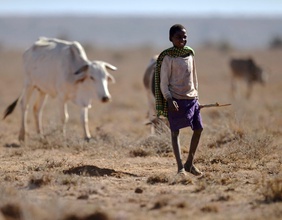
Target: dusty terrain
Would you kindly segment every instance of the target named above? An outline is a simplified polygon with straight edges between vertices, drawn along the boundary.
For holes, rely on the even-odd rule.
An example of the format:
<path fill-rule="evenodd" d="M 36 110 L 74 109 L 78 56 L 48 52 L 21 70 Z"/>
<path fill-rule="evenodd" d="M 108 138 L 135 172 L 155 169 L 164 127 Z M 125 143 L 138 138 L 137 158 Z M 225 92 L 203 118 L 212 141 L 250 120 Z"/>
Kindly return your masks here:
<path fill-rule="evenodd" d="M 82 130 L 79 118 L 79 108 L 69 103 L 70 120 L 67 129 L 67 139 L 63 138 L 58 128 L 59 118 L 55 100 L 50 98 L 45 106 L 43 120 L 46 139 L 42 140 L 35 133 L 33 116 L 29 114 L 29 133 L 27 142 L 24 147 L 17 140 L 20 122 L 20 110 L 19 105 L 11 116 L 0 122 L 0 219 L 46 220 L 63 219 L 229 219 L 282 219 L 282 120 L 281 116 L 282 110 L 281 94 L 282 90 L 282 50 L 238 51 L 222 51 L 211 48 L 196 48 L 196 57 L 200 86 L 200 100 L 202 104 L 218 103 L 232 103 L 230 107 L 202 109 L 202 115 L 205 128 L 200 143 L 195 162 L 205 174 L 199 178 L 189 175 L 182 177 L 176 176 L 176 164 L 171 150 L 169 133 L 165 132 L 159 136 L 150 136 L 150 127 L 143 125 L 146 120 L 147 102 L 142 82 L 143 73 L 151 56 L 160 51 L 148 48 L 134 48 L 121 51 L 113 51 L 102 49 L 87 49 L 89 58 L 107 61 L 118 67 L 118 71 L 112 73 L 116 79 L 116 83 L 109 86 L 113 99 L 111 103 L 103 104 L 95 100 L 90 111 L 90 128 L 94 138 L 89 143 L 82 140 Z M 230 82 L 228 61 L 231 56 L 242 57 L 251 56 L 270 73 L 269 82 L 265 87 L 256 84 L 250 101 L 244 98 L 245 85 L 241 83 L 241 93 L 237 99 L 230 98 Z M 0 109 L 3 113 L 5 108 L 20 95 L 23 82 L 21 60 L 22 51 L 13 51 L 1 50 L 0 55 L 1 78 L 0 85 Z M 183 161 L 187 156 L 191 132 L 189 128 L 181 130 L 181 142 L 183 153 Z"/>

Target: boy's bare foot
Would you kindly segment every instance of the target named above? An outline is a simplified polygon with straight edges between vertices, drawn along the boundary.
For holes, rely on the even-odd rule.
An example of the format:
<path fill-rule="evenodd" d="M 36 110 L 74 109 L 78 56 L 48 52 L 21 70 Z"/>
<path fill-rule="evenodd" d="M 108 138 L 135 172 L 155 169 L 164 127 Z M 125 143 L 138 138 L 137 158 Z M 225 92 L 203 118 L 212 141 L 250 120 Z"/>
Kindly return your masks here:
<path fill-rule="evenodd" d="M 189 167 L 185 164 L 184 167 L 185 167 L 185 171 L 189 172 L 194 175 L 197 176 L 199 176 L 203 174 L 200 170 L 197 169 L 199 168 L 197 168 L 193 165 Z"/>
<path fill-rule="evenodd" d="M 180 170 L 179 170 L 177 174 L 183 176 L 187 175 L 186 174 L 185 169 L 183 168 Z"/>

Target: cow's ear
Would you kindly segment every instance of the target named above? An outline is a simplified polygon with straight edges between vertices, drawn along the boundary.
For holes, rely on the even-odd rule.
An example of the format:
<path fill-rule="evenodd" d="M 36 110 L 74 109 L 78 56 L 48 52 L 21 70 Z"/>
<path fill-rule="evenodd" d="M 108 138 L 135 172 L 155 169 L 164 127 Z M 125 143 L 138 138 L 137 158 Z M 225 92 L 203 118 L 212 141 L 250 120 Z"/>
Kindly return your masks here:
<path fill-rule="evenodd" d="M 108 82 L 113 83 L 115 83 L 115 79 L 112 75 L 108 73 L 107 76 Z"/>
<path fill-rule="evenodd" d="M 108 73 L 107 76 L 108 82 L 113 83 L 115 83 L 115 79 L 112 75 Z"/>
<path fill-rule="evenodd" d="M 88 66 L 87 64 L 83 66 L 76 71 L 75 71 L 74 75 L 76 75 L 80 74 L 80 73 L 88 70 L 89 66 L 89 64 Z"/>

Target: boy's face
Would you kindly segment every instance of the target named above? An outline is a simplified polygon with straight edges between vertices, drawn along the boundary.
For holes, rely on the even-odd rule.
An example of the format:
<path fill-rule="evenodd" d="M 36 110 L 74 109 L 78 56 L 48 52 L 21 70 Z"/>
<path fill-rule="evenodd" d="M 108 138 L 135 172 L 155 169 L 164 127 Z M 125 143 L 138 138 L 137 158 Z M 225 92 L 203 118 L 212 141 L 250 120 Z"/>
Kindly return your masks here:
<path fill-rule="evenodd" d="M 185 29 L 183 29 L 178 31 L 170 38 L 172 39 L 170 39 L 174 47 L 178 48 L 182 48 L 186 45 L 187 41 L 187 34 Z"/>

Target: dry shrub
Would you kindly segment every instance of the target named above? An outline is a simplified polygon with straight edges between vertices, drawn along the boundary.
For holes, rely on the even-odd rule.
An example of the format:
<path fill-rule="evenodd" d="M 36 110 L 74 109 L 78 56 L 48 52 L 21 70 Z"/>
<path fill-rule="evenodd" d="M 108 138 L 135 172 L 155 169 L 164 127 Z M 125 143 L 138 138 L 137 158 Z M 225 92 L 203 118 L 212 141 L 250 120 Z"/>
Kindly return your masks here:
<path fill-rule="evenodd" d="M 219 195 L 218 198 L 214 199 L 211 200 L 214 201 L 218 201 L 225 202 L 223 201 L 228 201 L 232 198 L 228 195 Z"/>
<path fill-rule="evenodd" d="M 144 149 L 144 148 L 142 145 L 140 148 L 131 150 L 129 153 L 131 157 L 145 157 L 153 155 L 153 152 L 149 149 Z"/>
<path fill-rule="evenodd" d="M 71 152 L 74 151 L 79 152 L 83 152 L 88 151 L 93 149 L 96 151 L 91 151 L 89 155 L 93 154 L 97 155 L 97 151 L 101 154 L 101 158 L 105 153 L 108 156 L 109 151 L 104 151 L 105 148 L 109 149 L 124 148 L 129 145 L 125 137 L 120 138 L 120 136 L 107 131 L 101 127 L 97 127 L 95 133 L 91 139 L 87 141 L 79 134 L 72 128 L 68 130 L 66 137 L 63 137 L 62 133 L 59 127 L 54 127 L 50 126 L 45 133 L 44 138 L 41 138 L 37 136 L 28 139 L 25 147 L 31 149 L 37 150 L 40 149 L 44 149 L 49 150 L 54 149 L 63 150 Z M 50 168 L 54 167 L 58 167 L 66 161 L 57 162 L 50 160 L 46 166 L 50 167 Z"/>
<path fill-rule="evenodd" d="M 151 208 L 152 210 L 156 209 L 160 209 L 168 205 L 168 200 L 164 198 L 160 199 L 159 200 L 155 202 L 154 206 Z"/>
<path fill-rule="evenodd" d="M 46 128 L 44 132 L 44 136 L 37 135 L 29 136 L 28 136 L 26 141 L 25 143 L 25 147 L 28 147 L 32 149 L 60 149 L 66 147 L 67 142 L 62 133 L 60 126 L 56 126 L 52 125 L 47 127 Z"/>
<path fill-rule="evenodd" d="M 176 206 L 178 208 L 183 209 L 188 207 L 188 205 L 186 201 L 181 201 L 177 203 Z"/>
<path fill-rule="evenodd" d="M 207 205 L 201 208 L 202 213 L 203 212 L 212 213 L 217 213 L 218 211 L 218 207 L 214 205 Z"/>
<path fill-rule="evenodd" d="M 196 187 L 192 192 L 195 193 L 199 193 L 205 190 L 207 186 L 205 185 L 208 185 L 204 182 L 202 181 L 198 183 Z"/>
<path fill-rule="evenodd" d="M 105 131 L 103 128 L 104 127 L 96 127 L 96 130 L 94 140 L 101 142 L 107 143 L 109 144 L 113 144 L 117 143 L 117 141 L 115 137 L 116 136 L 111 135 L 110 133 Z"/>
<path fill-rule="evenodd" d="M 39 188 L 45 185 L 48 185 L 51 181 L 51 177 L 48 175 L 40 175 L 39 177 L 33 176 L 30 178 L 29 183 L 29 185 L 28 183 L 30 189 L 34 189 Z"/>
<path fill-rule="evenodd" d="M 276 178 L 269 180 L 263 185 L 265 185 L 262 193 L 263 193 L 264 198 L 266 203 L 277 202 L 282 202 L 282 178 L 280 177 L 276 177 Z"/>
<path fill-rule="evenodd" d="M 138 142 L 134 147 L 137 148 L 130 151 L 130 155 L 135 156 L 147 156 L 156 155 L 165 156 L 169 155 L 172 151 L 170 136 L 165 135 L 165 133 L 162 133 L 164 134 L 154 136 L 150 136 Z"/>
<path fill-rule="evenodd" d="M 147 179 L 147 183 L 150 184 L 164 183 L 168 183 L 169 181 L 169 179 L 165 174 L 161 173 L 162 174 L 158 174 L 151 176 Z"/>
<path fill-rule="evenodd" d="M 166 135 L 170 134 L 169 122 L 168 121 L 166 118 L 156 118 L 151 122 L 154 124 L 154 128 L 157 135 Z"/>
<path fill-rule="evenodd" d="M 61 160 L 57 161 L 56 161 L 53 159 L 46 159 L 46 168 L 50 169 L 59 167 L 63 167 L 66 163 L 67 159 L 63 158 Z"/>
<path fill-rule="evenodd" d="M 139 194 L 143 193 L 144 190 L 142 188 L 138 187 L 135 189 L 135 193 Z"/>
<path fill-rule="evenodd" d="M 110 218 L 106 213 L 98 211 L 99 212 L 96 212 L 92 214 L 88 215 L 83 218 L 83 220 L 110 220 Z"/>
<path fill-rule="evenodd" d="M 58 182 L 62 185 L 69 185 L 67 186 L 74 185 L 74 186 L 78 185 L 79 179 L 80 181 L 79 176 L 75 175 L 61 175 L 59 179 L 58 178 Z"/>
<path fill-rule="evenodd" d="M 250 132 L 252 133 L 247 133 L 239 140 L 234 142 L 229 146 L 228 151 L 229 152 L 225 154 L 233 161 L 244 160 L 259 160 L 268 155 L 272 153 L 271 144 L 273 139 L 272 135 L 266 134 L 267 133 L 255 132 Z"/>
<path fill-rule="evenodd" d="M 12 174 L 8 174 L 4 175 L 4 176 L 3 180 L 9 182 L 11 182 L 18 181 L 18 177 L 16 175 Z"/>
<path fill-rule="evenodd" d="M 110 220 L 110 218 L 106 213 L 99 211 L 96 212 L 82 217 L 80 217 L 74 214 L 72 214 L 62 219 L 64 220 Z"/>
<path fill-rule="evenodd" d="M 240 140 L 244 137 L 244 133 L 242 131 L 238 130 L 237 131 L 231 132 L 223 131 L 223 132 L 218 134 L 216 139 L 210 143 L 207 144 L 207 145 L 209 148 L 220 147 L 225 144 L 236 141 L 236 140 Z"/>
<path fill-rule="evenodd" d="M 179 184 L 186 185 L 193 184 L 193 182 L 191 178 L 187 175 L 183 176 L 179 175 L 175 175 L 177 176 L 171 180 L 173 181 L 170 181 L 170 185 L 175 185 Z"/>
<path fill-rule="evenodd" d="M 59 167 L 63 167 L 65 164 L 67 160 L 63 158 L 64 159 L 62 159 L 58 161 L 56 161 L 52 159 L 46 159 L 46 162 L 42 164 L 34 166 L 29 166 L 28 169 L 30 171 L 47 171 L 51 169 L 53 169 Z"/>

